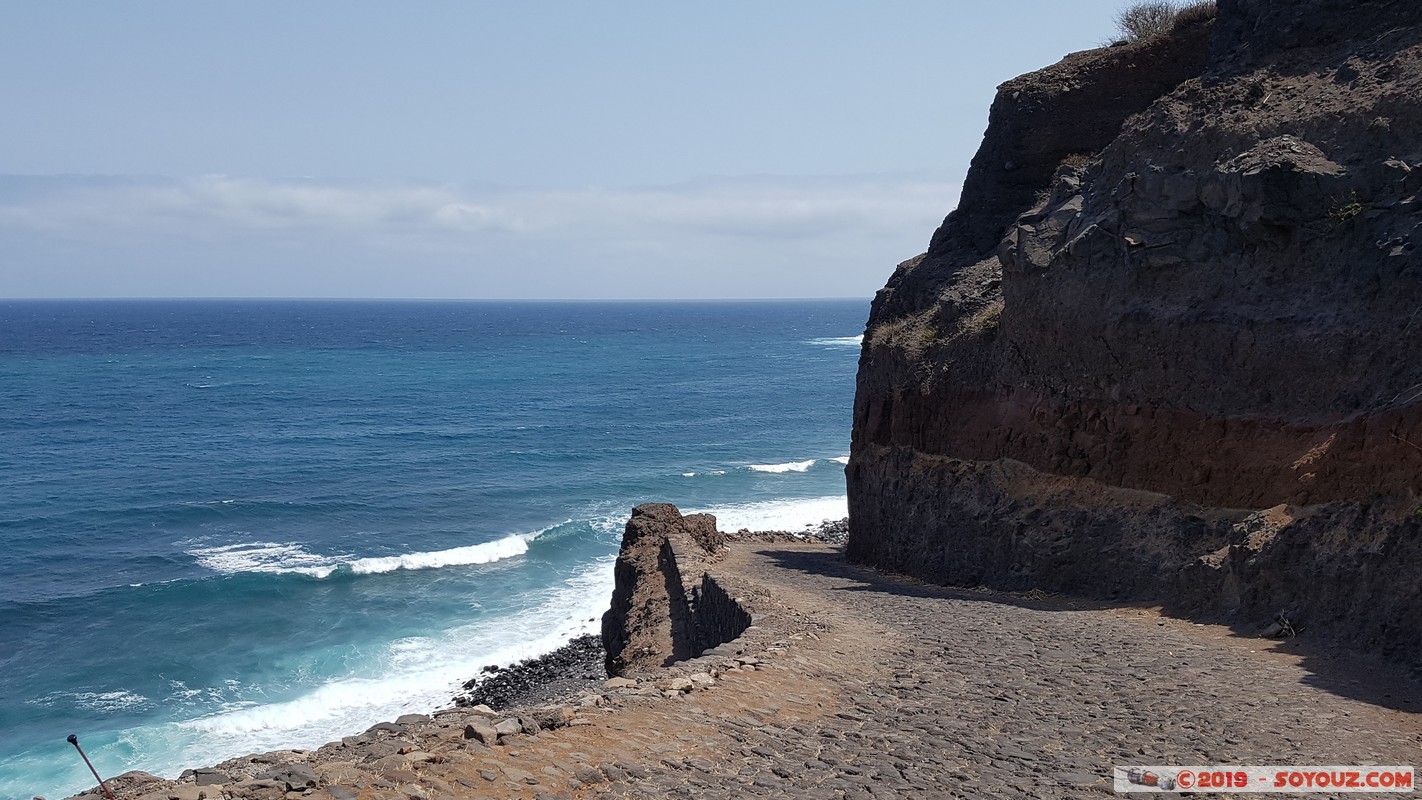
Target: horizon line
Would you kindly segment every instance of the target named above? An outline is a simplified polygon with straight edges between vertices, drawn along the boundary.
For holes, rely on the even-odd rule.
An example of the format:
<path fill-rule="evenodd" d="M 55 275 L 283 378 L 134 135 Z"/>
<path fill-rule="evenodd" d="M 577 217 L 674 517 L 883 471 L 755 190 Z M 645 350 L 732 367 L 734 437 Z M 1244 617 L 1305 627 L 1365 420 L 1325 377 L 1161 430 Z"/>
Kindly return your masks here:
<path fill-rule="evenodd" d="M 0 297 L 0 302 L 89 302 L 161 301 L 183 302 L 228 301 L 323 302 L 438 302 L 583 303 L 730 302 L 775 302 L 872 301 L 873 295 L 865 297 L 846 296 L 824 297 L 723 297 L 711 298 L 689 297 L 622 298 L 547 298 L 525 297 L 498 298 L 462 297 L 449 298 L 435 297 L 351 297 L 329 296 L 114 296 L 66 297 L 62 296 L 42 297 Z"/>

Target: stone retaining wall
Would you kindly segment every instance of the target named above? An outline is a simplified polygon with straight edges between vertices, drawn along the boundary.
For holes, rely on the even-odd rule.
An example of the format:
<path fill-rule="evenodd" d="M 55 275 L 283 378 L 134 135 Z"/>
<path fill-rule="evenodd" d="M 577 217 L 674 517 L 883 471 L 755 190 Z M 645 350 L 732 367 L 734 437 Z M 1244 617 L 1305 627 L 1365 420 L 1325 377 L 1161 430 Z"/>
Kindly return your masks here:
<path fill-rule="evenodd" d="M 726 537 L 717 530 L 714 516 L 702 514 L 684 516 L 671 504 L 646 504 L 636 507 L 627 524 L 615 570 L 615 586 L 609 611 L 602 618 L 602 636 L 607 652 L 606 668 L 611 677 L 650 671 L 697 656 L 715 646 L 734 640 L 752 624 L 752 616 L 709 571 L 723 554 Z"/>
<path fill-rule="evenodd" d="M 693 590 L 692 611 L 697 637 L 697 655 L 717 646 L 737 639 L 753 622 L 753 617 L 722 584 L 717 578 L 708 573 L 703 573 L 698 587 Z"/>

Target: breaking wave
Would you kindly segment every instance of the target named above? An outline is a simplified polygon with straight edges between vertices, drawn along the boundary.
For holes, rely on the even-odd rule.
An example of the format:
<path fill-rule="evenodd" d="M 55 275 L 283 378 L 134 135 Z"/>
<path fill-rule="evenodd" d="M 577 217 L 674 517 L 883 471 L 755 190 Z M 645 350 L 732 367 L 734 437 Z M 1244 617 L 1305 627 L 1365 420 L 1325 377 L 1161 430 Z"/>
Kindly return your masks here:
<path fill-rule="evenodd" d="M 798 531 L 817 526 L 823 522 L 843 519 L 848 516 L 847 496 L 840 495 L 812 498 L 781 499 L 724 505 L 689 510 L 687 513 L 711 513 L 717 517 L 718 526 L 721 530 L 734 531 L 742 528 L 760 531 Z"/>
<path fill-rule="evenodd" d="M 223 574 L 253 573 L 298 574 L 324 579 L 341 570 L 358 575 L 380 574 L 402 570 L 436 569 L 444 567 L 486 564 L 525 554 L 532 540 L 555 526 L 531 533 L 510 535 L 495 541 L 437 551 L 407 553 L 389 556 L 357 558 L 349 555 L 330 556 L 310 553 L 297 543 L 251 542 L 211 547 L 195 548 L 187 551 L 201 566 Z"/>
<path fill-rule="evenodd" d="M 755 464 L 747 465 L 748 469 L 758 472 L 770 473 L 807 472 L 816 462 L 816 458 L 803 461 L 789 462 L 774 464 Z"/>
<path fill-rule="evenodd" d="M 409 637 L 390 643 L 381 655 L 379 668 L 331 680 L 295 698 L 271 702 L 234 702 L 214 714 L 134 731 L 130 738 L 158 754 L 155 769 L 174 774 L 185 766 L 280 747 L 314 747 L 404 713 L 428 713 L 446 705 L 476 664 L 507 665 L 554 650 L 572 637 L 595 632 L 612 590 L 614 553 L 600 557 L 516 614 L 486 618 L 431 635 Z"/>

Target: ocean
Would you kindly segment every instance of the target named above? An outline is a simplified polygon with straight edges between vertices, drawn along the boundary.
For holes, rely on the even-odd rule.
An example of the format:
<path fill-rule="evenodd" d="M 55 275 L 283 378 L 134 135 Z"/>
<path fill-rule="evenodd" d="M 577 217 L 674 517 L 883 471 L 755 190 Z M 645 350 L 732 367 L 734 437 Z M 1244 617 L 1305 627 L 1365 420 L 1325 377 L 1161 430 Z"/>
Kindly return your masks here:
<path fill-rule="evenodd" d="M 620 530 L 634 504 L 657 500 L 719 515 L 722 529 L 794 529 L 842 517 L 855 367 L 868 301 L 658 302 L 192 301 L 0 301 L 0 712 L 0 798 L 62 797 L 94 784 L 66 737 L 75 733 L 104 777 L 137 768 L 164 776 L 250 752 L 315 746 L 396 716 L 447 707 L 456 688 L 487 664 L 508 664 L 555 648 L 574 635 L 595 631 L 608 602 Z"/>

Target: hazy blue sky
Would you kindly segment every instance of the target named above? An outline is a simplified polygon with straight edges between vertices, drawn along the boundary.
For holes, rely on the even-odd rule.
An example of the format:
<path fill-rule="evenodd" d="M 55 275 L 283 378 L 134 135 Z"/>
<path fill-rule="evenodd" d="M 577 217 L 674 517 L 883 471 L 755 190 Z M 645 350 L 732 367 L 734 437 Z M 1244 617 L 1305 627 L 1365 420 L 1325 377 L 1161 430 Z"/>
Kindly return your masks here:
<path fill-rule="evenodd" d="M 898 261 L 919 252 L 956 198 L 962 175 L 981 137 L 995 84 L 1109 38 L 1118 2 L 1046 0 L 994 4 L 932 1 L 586 2 L 87 2 L 2 0 L 0 9 L 0 296 L 681 297 L 870 296 Z"/>

